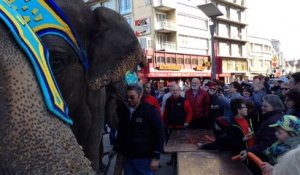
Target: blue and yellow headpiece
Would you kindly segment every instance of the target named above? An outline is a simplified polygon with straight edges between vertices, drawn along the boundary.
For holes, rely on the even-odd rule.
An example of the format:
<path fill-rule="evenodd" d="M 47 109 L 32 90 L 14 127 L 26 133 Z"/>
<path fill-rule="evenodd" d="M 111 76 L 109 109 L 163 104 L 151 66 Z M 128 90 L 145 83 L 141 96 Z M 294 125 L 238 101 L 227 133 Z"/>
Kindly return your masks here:
<path fill-rule="evenodd" d="M 40 37 L 46 35 L 58 35 L 67 41 L 77 53 L 86 71 L 88 68 L 88 61 L 78 39 L 69 24 L 66 18 L 56 4 L 51 0 L 0 0 L 0 19 L 6 24 L 21 47 L 29 58 L 32 64 L 42 91 L 48 109 L 61 119 L 69 124 L 73 123 L 68 114 L 68 108 L 60 92 L 50 67 L 49 62 L 49 53 L 46 47 L 41 43 Z"/>

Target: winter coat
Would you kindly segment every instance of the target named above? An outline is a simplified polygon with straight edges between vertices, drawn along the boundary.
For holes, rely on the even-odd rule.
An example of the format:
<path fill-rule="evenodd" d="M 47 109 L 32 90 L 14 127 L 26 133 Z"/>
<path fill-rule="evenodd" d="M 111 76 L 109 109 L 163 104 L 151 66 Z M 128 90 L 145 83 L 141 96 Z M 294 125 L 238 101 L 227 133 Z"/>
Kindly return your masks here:
<path fill-rule="evenodd" d="M 164 140 L 165 135 L 160 116 L 156 109 L 151 105 L 144 102 L 141 102 L 132 114 L 131 113 L 127 106 L 123 105 L 118 106 L 117 112 L 119 119 L 119 125 L 116 143 L 113 149 L 119 152 L 127 158 L 159 158 L 161 152 L 163 148 Z"/>
<path fill-rule="evenodd" d="M 193 112 L 193 119 L 198 119 L 203 118 L 208 116 L 208 114 L 210 107 L 210 101 L 208 93 L 204 90 L 200 88 L 199 87 L 198 94 L 194 97 L 192 89 L 187 90 L 185 94 L 185 98 L 188 100 L 191 105 Z"/>
<path fill-rule="evenodd" d="M 285 142 L 281 143 L 276 142 L 271 146 L 264 150 L 264 154 L 267 156 L 268 160 L 269 163 L 273 165 L 278 163 L 277 158 L 278 160 L 278 157 L 291 150 L 292 149 L 296 148 L 299 144 L 300 146 L 300 136 L 295 136 L 297 137 L 292 137 L 288 138 Z"/>
<path fill-rule="evenodd" d="M 270 146 L 277 140 L 275 135 L 276 129 L 277 128 L 271 127 L 268 126 L 275 123 L 280 119 L 281 119 L 283 115 L 284 115 L 282 111 L 276 110 L 274 111 L 273 111 L 263 114 L 261 118 L 261 122 L 260 126 L 255 134 L 255 145 L 247 149 L 247 151 L 252 152 L 261 158 L 266 159 L 265 154 L 264 156 L 263 152 L 266 148 Z"/>

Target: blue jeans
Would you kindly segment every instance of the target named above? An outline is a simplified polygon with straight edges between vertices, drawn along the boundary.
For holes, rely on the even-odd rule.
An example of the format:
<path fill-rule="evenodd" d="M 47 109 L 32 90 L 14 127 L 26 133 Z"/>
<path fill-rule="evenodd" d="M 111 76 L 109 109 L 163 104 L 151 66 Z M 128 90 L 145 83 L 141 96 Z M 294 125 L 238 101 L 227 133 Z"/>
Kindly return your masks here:
<path fill-rule="evenodd" d="M 130 158 L 125 160 L 123 165 L 124 167 L 124 175 L 154 175 L 153 170 L 152 172 L 150 168 L 151 160 L 152 159 L 134 159 Z"/>

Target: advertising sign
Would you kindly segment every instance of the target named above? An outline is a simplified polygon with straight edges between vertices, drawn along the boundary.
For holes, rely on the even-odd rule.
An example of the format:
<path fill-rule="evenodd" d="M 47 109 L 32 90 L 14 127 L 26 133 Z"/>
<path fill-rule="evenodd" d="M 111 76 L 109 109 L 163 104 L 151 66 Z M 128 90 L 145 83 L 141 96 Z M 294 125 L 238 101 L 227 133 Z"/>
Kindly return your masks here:
<path fill-rule="evenodd" d="M 150 35 L 149 34 L 151 33 L 151 23 L 150 18 L 146 18 L 142 19 L 136 20 L 135 21 L 134 23 L 136 36 Z"/>

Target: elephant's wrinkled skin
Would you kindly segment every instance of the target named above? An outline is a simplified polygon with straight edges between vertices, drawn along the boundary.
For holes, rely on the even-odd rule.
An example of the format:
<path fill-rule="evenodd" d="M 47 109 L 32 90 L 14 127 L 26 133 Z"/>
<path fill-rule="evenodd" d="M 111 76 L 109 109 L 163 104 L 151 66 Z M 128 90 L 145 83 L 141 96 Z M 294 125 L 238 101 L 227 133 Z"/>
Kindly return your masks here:
<path fill-rule="evenodd" d="M 86 159 L 71 130 L 68 125 L 64 123 L 48 112 L 44 102 L 35 76 L 28 59 L 20 49 L 6 27 L 0 21 L 0 101 L 0 175 L 10 174 L 30 175 L 53 174 L 94 174 L 90 166 L 90 162 Z"/>
<path fill-rule="evenodd" d="M 99 150 L 104 120 L 106 99 L 105 86 L 113 82 L 120 81 L 126 70 L 133 70 L 142 60 L 141 50 L 134 33 L 123 17 L 111 10 L 100 8 L 92 12 L 79 0 L 56 0 L 58 5 L 69 19 L 88 54 L 90 61 L 90 68 L 88 72 L 84 71 L 76 54 L 64 40 L 56 36 L 43 36 L 42 40 L 50 51 L 50 63 L 54 74 L 63 96 L 69 106 L 69 113 L 74 122 L 72 129 L 78 142 L 83 148 L 86 157 L 91 160 L 93 169 L 98 172 L 99 166 Z M 1 48 L 0 57 L 1 61 L 0 88 L 0 124 L 0 138 L 6 138 L 0 141 L 0 170 L 20 174 L 74 174 L 84 172 L 91 173 L 88 160 L 84 159 L 79 147 L 70 133 L 69 128 L 46 110 L 41 94 L 29 64 L 23 53 L 16 45 L 1 22 L 2 31 L 1 36 Z M 26 65 L 26 69 L 21 71 L 21 69 L 7 66 L 6 62 L 19 63 L 22 59 L 22 65 Z M 3 35 L 9 38 L 12 45 L 6 45 Z M 14 59 L 8 59 L 8 54 L 13 54 Z M 19 155 L 19 160 L 13 157 Z M 14 96 L 18 100 L 11 100 Z M 30 78 L 26 77 L 30 72 Z M 26 79 L 26 85 L 22 80 Z M 21 152 L 24 148 L 27 152 Z M 19 70 L 22 72 L 14 72 Z"/>

